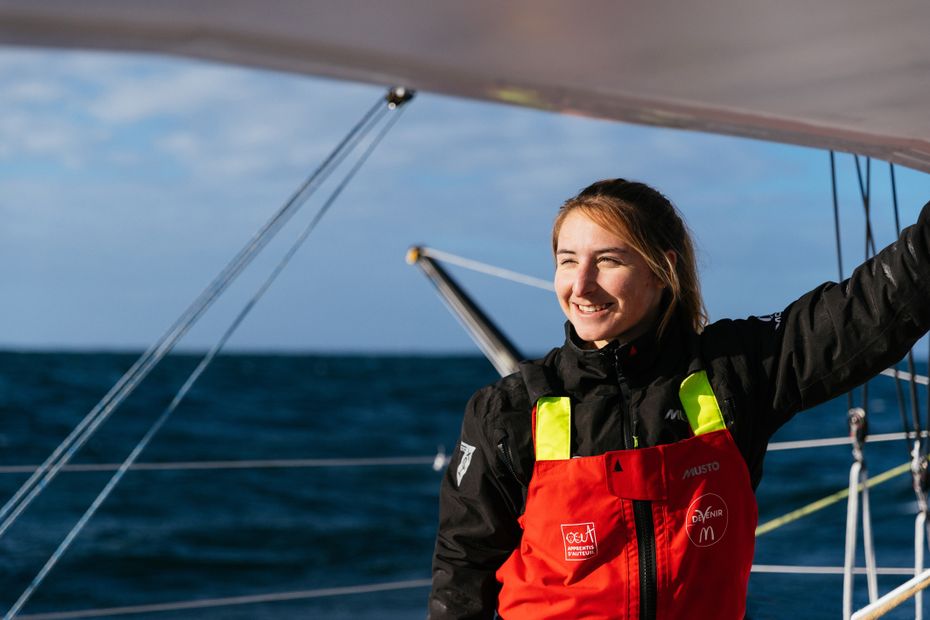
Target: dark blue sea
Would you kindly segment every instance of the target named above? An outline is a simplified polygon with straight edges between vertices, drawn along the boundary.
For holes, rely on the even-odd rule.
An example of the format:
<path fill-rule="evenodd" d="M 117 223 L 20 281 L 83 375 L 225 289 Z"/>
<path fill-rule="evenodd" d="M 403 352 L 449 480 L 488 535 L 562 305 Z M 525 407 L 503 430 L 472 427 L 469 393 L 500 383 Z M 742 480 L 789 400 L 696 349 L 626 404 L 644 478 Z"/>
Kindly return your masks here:
<path fill-rule="evenodd" d="M 480 357 L 224 355 L 216 360 L 139 460 L 145 463 L 317 459 L 298 467 L 131 470 L 23 610 L 23 617 L 102 617 L 168 619 L 270 618 L 381 619 L 424 617 L 428 588 L 415 583 L 429 577 L 440 475 L 428 463 L 439 449 L 454 450 L 463 407 L 471 392 L 496 378 L 492 367 Z M 134 361 L 135 354 L 0 353 L 0 504 L 28 477 L 15 467 L 41 463 Z M 9 608 L 110 476 L 106 472 L 63 472 L 0 541 L 0 612 Z M 846 487 L 851 457 L 848 446 L 769 453 L 759 497 L 761 524 Z M 167 359 L 78 454 L 74 463 L 119 463 L 167 404 L 199 358 L 180 354 Z M 846 500 L 758 537 L 755 563 L 839 567 L 843 561 Z M 835 618 L 841 615 L 842 576 L 753 574 L 749 609 L 752 618 Z M 916 505 L 907 473 L 872 489 L 872 513 L 879 566 L 913 567 L 913 519 Z M 845 398 L 799 415 L 774 440 L 845 436 Z M 901 431 L 894 380 L 878 377 L 869 390 L 872 433 Z M 904 441 L 869 444 L 866 457 L 875 475 L 908 460 Z M 115 614 L 104 609 L 180 603 L 174 610 Z M 412 458 L 409 464 L 353 465 L 353 459 Z M 283 593 L 297 593 L 290 599 L 261 603 L 249 598 Z M 907 578 L 888 576 L 878 580 L 883 593 Z M 867 601 L 865 577 L 858 577 L 856 604 Z M 222 606 L 187 607 L 189 601 L 221 599 Z M 907 604 L 889 617 L 912 617 L 914 607 Z M 350 593 L 354 586 L 374 586 L 374 592 Z M 921 415 L 926 416 L 926 394 L 921 388 Z"/>

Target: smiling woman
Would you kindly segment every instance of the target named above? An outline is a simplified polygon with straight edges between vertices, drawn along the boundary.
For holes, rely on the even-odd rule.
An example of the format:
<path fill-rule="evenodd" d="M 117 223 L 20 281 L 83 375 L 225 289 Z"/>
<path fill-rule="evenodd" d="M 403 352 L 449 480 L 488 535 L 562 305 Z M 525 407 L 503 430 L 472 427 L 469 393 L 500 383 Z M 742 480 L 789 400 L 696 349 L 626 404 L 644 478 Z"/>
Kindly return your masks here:
<path fill-rule="evenodd" d="M 617 179 L 594 183 L 563 205 L 553 228 L 557 298 L 568 320 L 566 343 L 542 359 L 521 364 L 518 372 L 475 393 L 466 410 L 459 448 L 443 482 L 430 607 L 431 618 L 572 618 L 744 618 L 758 512 L 755 497 L 769 438 L 795 414 L 849 390 L 901 358 L 930 325 L 930 203 L 901 238 L 858 269 L 841 285 L 827 282 L 789 305 L 776 321 L 757 318 L 718 321 L 707 326 L 688 232 L 671 203 L 659 192 L 641 183 Z"/>

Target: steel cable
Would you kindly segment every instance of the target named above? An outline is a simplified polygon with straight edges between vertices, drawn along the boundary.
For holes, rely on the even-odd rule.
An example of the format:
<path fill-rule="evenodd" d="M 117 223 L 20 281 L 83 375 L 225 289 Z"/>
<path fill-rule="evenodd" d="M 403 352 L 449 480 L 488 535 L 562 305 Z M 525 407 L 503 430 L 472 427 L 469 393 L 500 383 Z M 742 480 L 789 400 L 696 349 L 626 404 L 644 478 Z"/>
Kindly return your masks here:
<path fill-rule="evenodd" d="M 150 427 L 144 436 L 136 445 L 83 515 L 62 541 L 33 580 L 6 614 L 3 620 L 11 620 L 25 604 L 85 526 L 174 411 L 197 380 L 261 298 L 285 268 L 335 201 L 399 118 L 399 112 L 386 123 L 311 220 L 270 274 L 246 304 L 211 350 L 207 353 L 182 386 L 169 405 Z M 334 162 L 330 170 L 338 166 L 364 137 L 381 119 L 387 110 L 378 105 L 380 113 L 371 116 L 374 120 L 368 124 L 368 131 L 358 134 L 360 138 L 352 143 L 352 148 L 344 151 L 336 158 L 330 157 L 327 161 Z M 388 98 L 388 109 L 396 109 L 397 105 Z M 88 430 L 88 437 L 96 426 L 92 425 Z M 80 440 L 75 449 L 79 449 L 84 442 Z M 299 197 L 303 191 L 299 191 L 294 195 Z M 302 204 L 310 194 L 306 194 Z"/>
<path fill-rule="evenodd" d="M 174 346 L 299 208 L 366 133 L 378 111 L 382 110 L 383 100 L 379 98 L 321 165 L 309 176 L 289 199 L 257 232 L 175 322 L 133 365 L 104 397 L 82 420 L 4 506 L 0 511 L 0 538 L 4 534 L 36 496 L 54 479 L 60 469 L 149 373 L 154 367 Z"/>

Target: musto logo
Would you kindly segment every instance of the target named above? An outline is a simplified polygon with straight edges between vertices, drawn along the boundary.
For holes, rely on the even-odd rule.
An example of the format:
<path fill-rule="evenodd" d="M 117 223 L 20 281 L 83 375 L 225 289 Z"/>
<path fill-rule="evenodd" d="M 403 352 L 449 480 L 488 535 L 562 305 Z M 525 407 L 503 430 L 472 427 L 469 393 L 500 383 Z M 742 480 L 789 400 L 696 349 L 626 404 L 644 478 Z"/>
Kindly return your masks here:
<path fill-rule="evenodd" d="M 687 533 L 692 543 L 699 547 L 707 547 L 715 544 L 725 536 L 728 523 L 728 513 L 726 503 L 719 495 L 711 493 L 699 497 L 691 503 L 686 513 L 686 521 L 685 525 Z"/>
<path fill-rule="evenodd" d="M 581 561 L 593 557 L 597 554 L 597 543 L 594 522 L 586 522 L 588 523 L 561 524 L 561 528 L 566 561 Z"/>

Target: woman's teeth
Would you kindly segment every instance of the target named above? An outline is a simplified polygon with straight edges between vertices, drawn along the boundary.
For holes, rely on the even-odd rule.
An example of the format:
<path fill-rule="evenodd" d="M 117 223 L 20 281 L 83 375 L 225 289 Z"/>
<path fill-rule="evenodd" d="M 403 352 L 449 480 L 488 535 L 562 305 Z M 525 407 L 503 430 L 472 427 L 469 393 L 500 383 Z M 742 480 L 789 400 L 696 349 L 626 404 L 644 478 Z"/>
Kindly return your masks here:
<path fill-rule="evenodd" d="M 594 313 L 605 309 L 608 307 L 607 303 L 602 305 L 576 305 L 582 313 Z"/>

